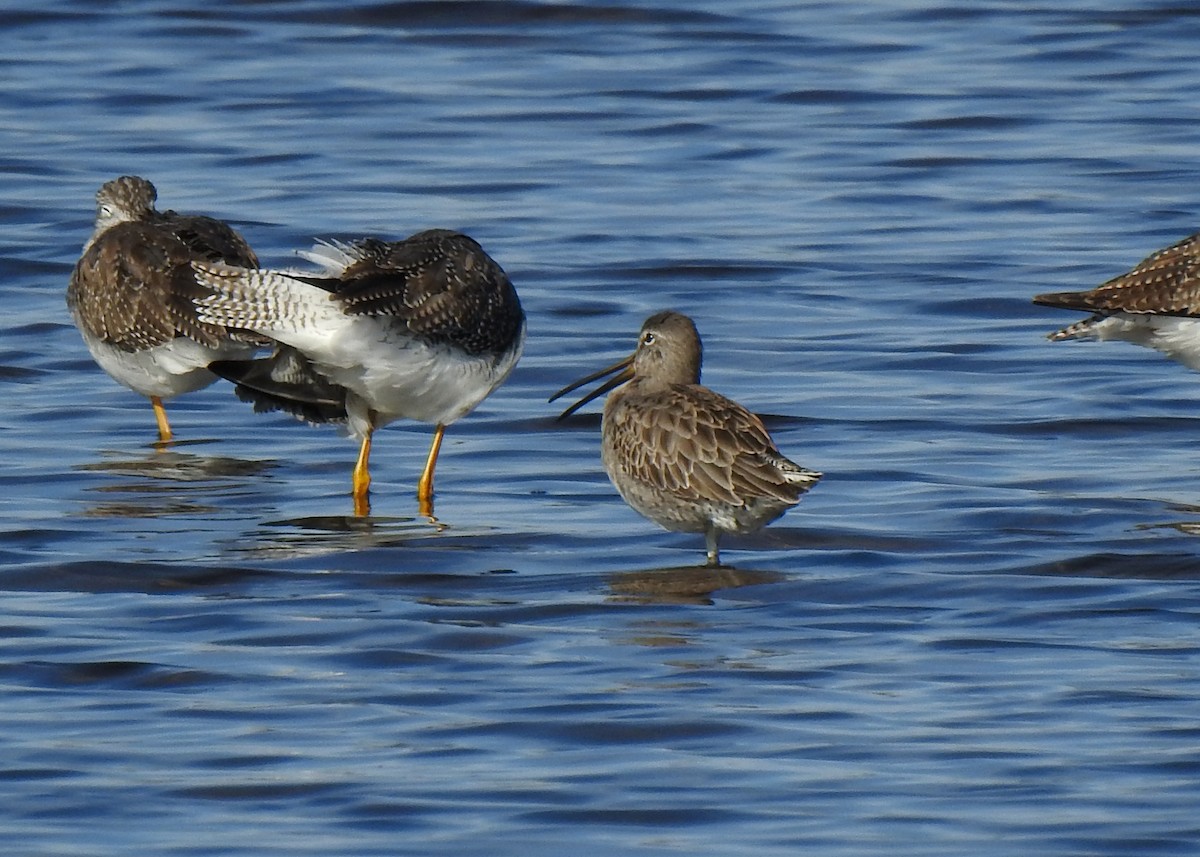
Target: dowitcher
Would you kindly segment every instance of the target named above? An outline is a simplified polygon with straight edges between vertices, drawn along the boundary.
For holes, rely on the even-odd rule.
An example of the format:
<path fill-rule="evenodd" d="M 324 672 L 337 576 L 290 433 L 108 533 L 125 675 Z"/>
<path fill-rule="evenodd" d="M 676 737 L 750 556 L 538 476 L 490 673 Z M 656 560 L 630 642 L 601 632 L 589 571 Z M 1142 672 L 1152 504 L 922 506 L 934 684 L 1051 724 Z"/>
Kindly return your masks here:
<path fill-rule="evenodd" d="M 343 410 L 350 432 L 361 444 L 352 478 L 355 515 L 369 515 L 369 458 L 374 430 L 405 417 L 435 425 L 434 434 L 417 492 L 422 514 L 432 514 L 434 471 L 446 426 L 470 412 L 508 377 L 522 353 L 526 321 L 517 293 L 505 272 L 472 237 L 441 229 L 424 231 L 396 243 L 367 238 L 350 243 L 320 243 L 304 256 L 323 267 L 320 273 L 246 269 L 220 264 L 196 264 L 197 278 L 215 293 L 197 300 L 200 317 L 209 322 L 248 328 L 281 343 L 286 349 L 262 361 L 217 364 L 223 375 L 263 395 L 265 406 L 317 405 L 316 413 L 299 413 L 307 419 L 335 417 Z"/>
<path fill-rule="evenodd" d="M 718 544 L 721 533 L 750 533 L 777 519 L 823 476 L 794 463 L 780 453 L 760 419 L 741 405 L 701 385 L 702 344 L 692 319 L 668 310 L 649 317 L 643 325 L 633 354 L 556 392 L 550 401 L 593 381 L 614 376 L 564 411 L 561 420 L 588 402 L 610 391 L 602 417 L 602 463 L 617 491 L 634 510 L 668 530 L 705 533 L 708 566 L 720 566 Z"/>
<path fill-rule="evenodd" d="M 140 177 L 124 176 L 105 183 L 98 191 L 96 225 L 73 271 L 67 291 L 67 304 L 93 358 L 116 381 L 151 400 L 162 443 L 173 437 L 162 401 L 212 384 L 218 377 L 205 367 L 214 360 L 247 358 L 254 353 L 260 337 L 199 319 L 191 301 L 198 290 L 190 263 L 194 261 L 225 263 L 252 269 L 259 262 L 243 237 L 225 223 L 209 217 L 155 211 L 156 190 L 150 182 Z"/>
<path fill-rule="evenodd" d="M 1130 270 L 1088 291 L 1041 294 L 1033 298 L 1034 303 L 1053 307 L 1091 312 L 1091 317 L 1050 334 L 1048 338 L 1053 341 L 1081 339 L 1122 340 L 1153 348 L 1195 370 L 1200 370 L 1200 237 L 1200 232 L 1152 254 Z"/>

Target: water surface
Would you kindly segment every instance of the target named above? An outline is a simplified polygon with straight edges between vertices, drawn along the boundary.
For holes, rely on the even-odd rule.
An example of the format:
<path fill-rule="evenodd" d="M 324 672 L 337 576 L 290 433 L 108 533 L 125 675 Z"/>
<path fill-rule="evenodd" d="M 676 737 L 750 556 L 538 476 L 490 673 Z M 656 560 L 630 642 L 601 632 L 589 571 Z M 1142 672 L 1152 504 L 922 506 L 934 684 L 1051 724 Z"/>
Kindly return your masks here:
<path fill-rule="evenodd" d="M 156 0 L 113 5 L 79 1 L 11 7 L 1 22 L 0 129 L 3 444 L 0 836 L 26 855 L 637 854 L 1194 854 L 1200 837 L 1200 643 L 1200 461 L 1195 444 L 1200 378 L 1154 354 L 1125 345 L 1049 344 L 1042 335 L 1075 317 L 1029 304 L 1034 292 L 1088 288 L 1197 228 L 1197 15 L 1170 4 L 523 3 L 216 2 L 193 10 Z M 90 229 L 95 188 L 123 172 L 154 180 L 162 206 L 231 218 L 269 264 L 289 264 L 315 237 L 399 236 L 437 225 L 472 233 L 514 278 L 530 318 L 527 353 L 507 384 L 448 433 L 438 472 L 437 522 L 418 516 L 414 492 L 431 430 L 400 422 L 377 435 L 372 519 L 352 519 L 348 488 L 355 447 L 335 432 L 253 412 L 220 384 L 169 405 L 179 443 L 156 450 L 151 409 L 93 365 L 64 308 L 65 281 Z M 722 572 L 704 571 L 702 538 L 662 531 L 624 507 L 600 469 L 598 405 L 560 425 L 548 393 L 629 351 L 642 319 L 667 306 L 693 315 L 706 341 L 706 382 L 763 414 L 783 451 L 827 476 L 798 508 L 758 535 L 726 540 Z"/>

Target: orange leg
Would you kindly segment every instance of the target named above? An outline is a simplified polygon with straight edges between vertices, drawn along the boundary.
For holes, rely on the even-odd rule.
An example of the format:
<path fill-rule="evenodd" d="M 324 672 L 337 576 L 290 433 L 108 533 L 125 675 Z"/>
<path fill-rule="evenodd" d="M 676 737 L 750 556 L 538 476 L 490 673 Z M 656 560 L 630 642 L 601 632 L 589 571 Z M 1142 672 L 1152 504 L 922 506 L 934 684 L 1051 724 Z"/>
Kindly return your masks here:
<path fill-rule="evenodd" d="M 433 509 L 433 490 L 434 472 L 445 431 L 445 424 L 437 424 L 422 475 L 418 483 L 418 498 L 420 513 L 431 517 Z"/>
<path fill-rule="evenodd" d="M 370 515 L 369 489 L 370 485 L 369 462 L 373 430 L 369 428 L 363 439 L 357 461 L 352 474 L 352 493 L 354 504 L 354 515 L 361 517 Z"/>
<path fill-rule="evenodd" d="M 157 396 L 151 396 L 150 399 L 154 412 L 159 433 L 159 440 L 161 444 L 170 441 L 173 436 L 165 410 L 161 398 Z"/>

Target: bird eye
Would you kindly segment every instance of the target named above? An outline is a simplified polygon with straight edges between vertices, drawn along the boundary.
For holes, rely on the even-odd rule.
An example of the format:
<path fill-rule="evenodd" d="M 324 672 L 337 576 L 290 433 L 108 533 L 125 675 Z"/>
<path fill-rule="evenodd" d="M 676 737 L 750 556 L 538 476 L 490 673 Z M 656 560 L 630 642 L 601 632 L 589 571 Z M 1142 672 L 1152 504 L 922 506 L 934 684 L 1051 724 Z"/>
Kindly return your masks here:
<path fill-rule="evenodd" d="M 642 342 L 643 345 L 650 345 L 654 343 L 656 339 L 655 333 L 650 332 L 643 333 Z"/>

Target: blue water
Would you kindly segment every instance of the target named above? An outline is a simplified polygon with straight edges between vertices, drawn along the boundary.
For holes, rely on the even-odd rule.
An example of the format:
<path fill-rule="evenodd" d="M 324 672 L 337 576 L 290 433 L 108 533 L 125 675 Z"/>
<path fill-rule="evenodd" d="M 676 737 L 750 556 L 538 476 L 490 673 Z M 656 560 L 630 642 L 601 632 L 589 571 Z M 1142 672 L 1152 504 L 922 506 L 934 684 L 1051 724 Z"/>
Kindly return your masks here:
<path fill-rule="evenodd" d="M 392 2 L 71 2 L 4 6 L 0 40 L 0 451 L 0 838 L 6 853 L 26 855 L 892 855 L 1190 855 L 1200 852 L 1200 376 L 1132 345 L 1049 344 L 1043 335 L 1077 317 L 1030 305 L 1033 293 L 1088 288 L 1200 227 L 1199 13 L 1171 3 Z M 436 225 L 473 234 L 514 278 L 530 319 L 526 355 L 507 384 L 448 433 L 438 472 L 437 523 L 419 517 L 414 492 L 431 429 L 399 422 L 376 437 L 372 519 L 350 518 L 351 443 L 330 430 L 254 413 L 221 384 L 170 403 L 178 444 L 157 451 L 151 409 L 95 367 L 64 309 L 65 282 L 91 226 L 95 188 L 123 172 L 154 180 L 162 206 L 231 218 L 267 263 L 286 266 L 316 237 L 401 236 Z M 663 532 L 622 504 L 600 467 L 598 405 L 560 425 L 548 393 L 628 352 L 644 316 L 668 306 L 693 315 L 706 342 L 705 382 L 764 415 L 785 454 L 827 475 L 798 508 L 759 534 L 725 541 L 723 571 L 704 570 L 701 537 Z"/>

